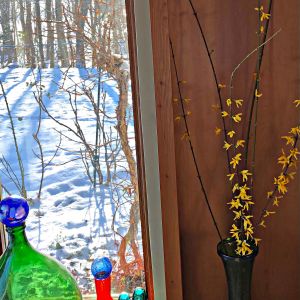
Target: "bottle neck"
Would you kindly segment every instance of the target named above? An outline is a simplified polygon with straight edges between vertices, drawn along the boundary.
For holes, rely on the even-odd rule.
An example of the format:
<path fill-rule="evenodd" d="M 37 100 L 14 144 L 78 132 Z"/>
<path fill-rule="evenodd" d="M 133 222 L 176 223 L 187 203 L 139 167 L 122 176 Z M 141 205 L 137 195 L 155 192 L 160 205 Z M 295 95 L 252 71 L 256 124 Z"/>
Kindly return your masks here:
<path fill-rule="evenodd" d="M 8 234 L 9 240 L 9 242 L 8 247 L 12 247 L 20 244 L 27 245 L 29 245 L 28 239 L 27 239 L 25 231 L 25 228 L 26 226 L 24 222 L 22 225 L 15 227 L 6 227 L 6 230 Z"/>
<path fill-rule="evenodd" d="M 99 280 L 95 279 L 96 291 L 97 296 L 97 300 L 113 300 L 113 298 L 111 296 L 111 277 L 109 277 L 103 280 Z"/>

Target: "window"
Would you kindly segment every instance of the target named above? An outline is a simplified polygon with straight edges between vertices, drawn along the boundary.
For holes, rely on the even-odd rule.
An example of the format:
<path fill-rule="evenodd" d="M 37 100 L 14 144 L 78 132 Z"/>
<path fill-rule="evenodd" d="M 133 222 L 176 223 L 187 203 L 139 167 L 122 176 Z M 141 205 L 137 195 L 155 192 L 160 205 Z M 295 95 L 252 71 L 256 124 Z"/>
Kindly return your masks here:
<path fill-rule="evenodd" d="M 102 1 L 98 0 L 3 0 L 0 5 L 1 20 L 0 77 L 3 87 L 0 105 L 0 163 L 2 183 L 5 193 L 20 194 L 29 199 L 31 206 L 31 214 L 27 224 L 27 234 L 33 246 L 61 261 L 75 276 L 84 295 L 88 296 L 94 294 L 94 285 L 89 268 L 94 257 L 105 255 L 110 257 L 114 264 L 113 290 L 116 294 L 125 289 L 131 292 L 135 286 L 144 285 L 143 252 L 139 213 L 139 198 L 129 60 L 125 0 Z"/>

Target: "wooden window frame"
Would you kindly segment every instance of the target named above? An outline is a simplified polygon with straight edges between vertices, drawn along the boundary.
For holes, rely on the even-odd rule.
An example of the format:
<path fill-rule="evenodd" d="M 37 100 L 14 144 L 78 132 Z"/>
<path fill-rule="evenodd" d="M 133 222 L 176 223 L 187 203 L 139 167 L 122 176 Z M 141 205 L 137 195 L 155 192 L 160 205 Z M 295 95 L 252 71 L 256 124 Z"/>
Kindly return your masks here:
<path fill-rule="evenodd" d="M 183 299 L 178 210 L 176 182 L 176 170 L 172 94 L 171 66 L 169 42 L 168 19 L 168 5 L 167 0 L 127 0 L 128 29 L 133 98 L 135 115 L 137 150 L 137 160 L 140 188 L 140 203 L 146 277 L 146 282 L 150 300 L 164 300 L 168 299 L 179 300 Z"/>
<path fill-rule="evenodd" d="M 176 187 L 175 152 L 174 148 L 173 119 L 172 109 L 170 109 L 170 100 L 172 96 L 171 77 L 168 42 L 167 16 L 167 0 L 125 0 L 127 13 L 128 38 L 132 86 L 132 91 L 136 141 L 137 163 L 139 182 L 140 209 L 146 282 L 149 300 L 182 300 L 181 268 L 180 257 L 178 213 Z M 4 228 L 0 223 L 0 254 L 2 254 L 6 245 L 6 236 Z M 159 69 L 155 63 L 159 60 L 162 64 L 163 70 Z M 170 205 L 173 209 L 168 209 Z"/>

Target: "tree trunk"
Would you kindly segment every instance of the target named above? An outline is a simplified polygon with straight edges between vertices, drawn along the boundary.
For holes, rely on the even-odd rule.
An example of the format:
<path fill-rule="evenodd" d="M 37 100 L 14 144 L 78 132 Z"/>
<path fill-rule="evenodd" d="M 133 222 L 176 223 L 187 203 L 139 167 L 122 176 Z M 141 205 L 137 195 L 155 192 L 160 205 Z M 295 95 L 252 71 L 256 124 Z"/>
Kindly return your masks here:
<path fill-rule="evenodd" d="M 76 3 L 75 12 L 75 22 L 77 27 L 76 34 L 76 67 L 80 68 L 85 67 L 86 67 L 85 52 L 85 47 L 83 35 L 84 35 L 85 19 L 86 21 L 89 6 L 90 2 L 90 0 L 79 0 L 81 1 L 76 0 L 75 3 Z"/>
<path fill-rule="evenodd" d="M 61 61 L 61 66 L 64 67 L 68 67 L 69 64 L 68 59 L 68 54 L 67 50 L 66 39 L 64 31 L 64 25 L 62 21 L 63 20 L 62 9 L 62 4 L 61 0 L 55 0 L 56 24 L 57 39 L 58 51 L 58 60 Z"/>
<path fill-rule="evenodd" d="M 25 20 L 25 15 L 24 4 L 23 0 L 19 0 L 20 12 L 20 20 L 22 28 L 22 38 L 25 55 L 25 57 L 24 62 L 27 67 L 30 62 L 30 49 L 28 48 L 27 41 L 26 25 Z"/>
<path fill-rule="evenodd" d="M 47 61 L 50 61 L 50 68 L 54 68 L 54 30 L 52 22 L 52 0 L 46 0 L 46 10 L 47 30 L 47 48 L 46 57 Z"/>
<path fill-rule="evenodd" d="M 8 0 L 2 0 L 1 3 L 1 17 L 2 37 L 3 42 L 2 57 L 2 65 L 6 65 L 12 62 L 14 57 L 14 51 L 15 47 L 12 32 L 10 25 L 10 1 Z"/>
<path fill-rule="evenodd" d="M 120 259 L 120 265 L 122 269 L 127 270 L 128 264 L 126 261 L 126 250 L 128 243 L 132 249 L 134 256 L 136 262 L 139 268 L 143 268 L 142 258 L 139 252 L 138 246 L 136 242 L 137 238 L 139 219 L 140 221 L 139 210 L 139 201 L 138 180 L 136 168 L 136 162 L 134 157 L 133 152 L 129 144 L 129 141 L 127 128 L 126 113 L 128 105 L 128 87 L 129 75 L 127 71 L 121 70 L 120 69 L 115 73 L 117 76 L 118 87 L 120 93 L 119 98 L 119 102 L 118 106 L 116 110 L 117 118 L 117 128 L 120 138 L 123 151 L 127 160 L 132 188 L 134 192 L 134 199 L 130 209 L 130 223 L 129 228 L 127 232 L 123 238 L 118 252 Z"/>
<path fill-rule="evenodd" d="M 42 69 L 43 68 L 45 68 L 45 60 L 43 46 L 42 32 L 41 21 L 40 4 L 40 0 L 35 0 L 35 4 L 36 22 L 36 31 L 38 42 L 39 56 Z"/>
<path fill-rule="evenodd" d="M 25 35 L 27 38 L 27 43 L 26 43 L 29 50 L 29 62 L 31 67 L 34 68 L 36 67 L 36 63 L 35 50 L 33 40 L 32 20 L 32 13 L 31 2 L 30 0 L 26 0 L 26 24 L 25 26 L 26 30 Z"/>

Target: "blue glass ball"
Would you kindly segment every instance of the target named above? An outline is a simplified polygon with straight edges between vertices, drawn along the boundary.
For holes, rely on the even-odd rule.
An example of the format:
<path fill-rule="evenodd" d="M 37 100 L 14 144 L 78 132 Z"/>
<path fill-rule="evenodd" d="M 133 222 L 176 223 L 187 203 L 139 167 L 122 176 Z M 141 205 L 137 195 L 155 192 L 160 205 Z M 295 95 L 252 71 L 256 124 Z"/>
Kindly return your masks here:
<path fill-rule="evenodd" d="M 109 259 L 110 258 L 104 257 L 100 258 L 98 258 L 93 261 L 91 268 L 92 273 L 95 279 L 99 280 L 103 280 L 109 277 L 112 271 L 112 265 Z"/>
<path fill-rule="evenodd" d="M 0 203 L 0 221 L 4 224 L 9 227 L 16 227 L 22 225 L 27 217 L 29 212 L 29 206 L 27 202 L 24 198 L 16 196 L 10 196 L 8 197 L 3 199 Z"/>

